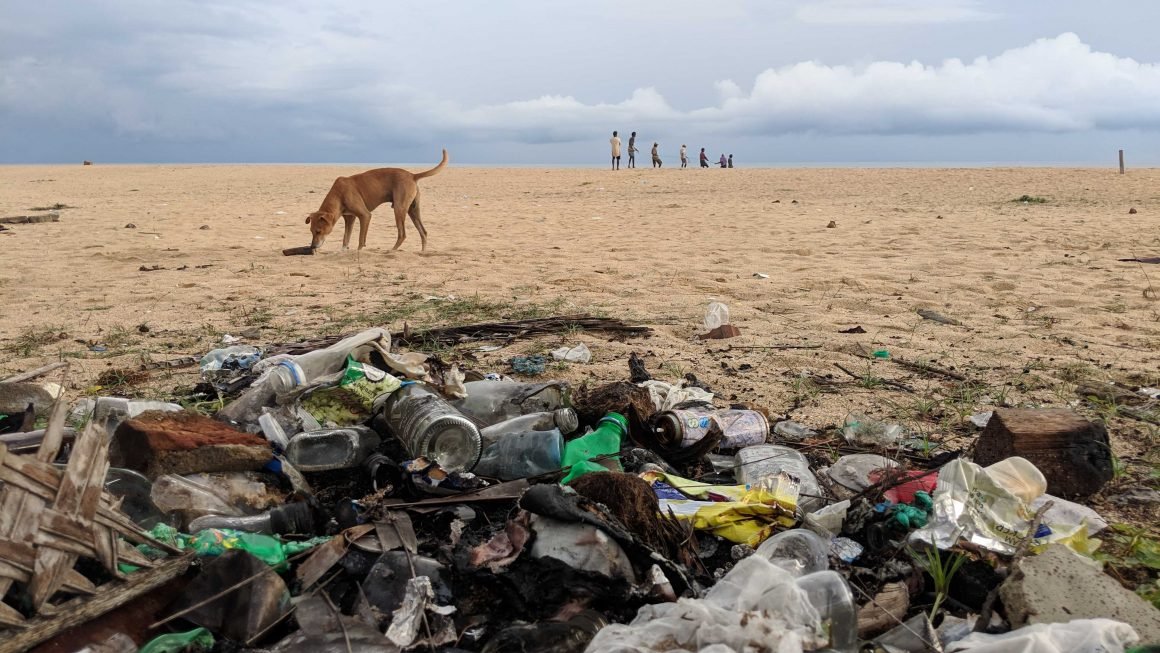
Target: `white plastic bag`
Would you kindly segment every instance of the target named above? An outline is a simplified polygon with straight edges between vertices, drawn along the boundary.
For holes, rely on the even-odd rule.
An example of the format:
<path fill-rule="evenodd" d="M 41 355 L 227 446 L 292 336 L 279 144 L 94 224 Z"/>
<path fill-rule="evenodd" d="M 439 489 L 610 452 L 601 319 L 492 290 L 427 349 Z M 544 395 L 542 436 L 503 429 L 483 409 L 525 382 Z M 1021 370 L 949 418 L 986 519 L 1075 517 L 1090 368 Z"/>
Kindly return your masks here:
<path fill-rule="evenodd" d="M 572 348 L 566 346 L 553 350 L 551 353 L 554 359 L 569 362 L 588 363 L 591 359 L 591 353 L 588 347 L 583 342 Z"/>
<path fill-rule="evenodd" d="M 1042 624 L 1029 625 L 1007 633 L 996 635 L 981 633 L 974 633 L 947 646 L 946 653 L 1119 653 L 1139 642 L 1139 636 L 1130 625 L 1108 619 L 1082 619 L 1064 623 Z"/>
<path fill-rule="evenodd" d="M 728 307 L 724 303 L 718 302 L 712 302 L 708 307 L 704 322 L 705 329 L 710 332 L 722 326 L 730 323 L 730 316 Z"/>

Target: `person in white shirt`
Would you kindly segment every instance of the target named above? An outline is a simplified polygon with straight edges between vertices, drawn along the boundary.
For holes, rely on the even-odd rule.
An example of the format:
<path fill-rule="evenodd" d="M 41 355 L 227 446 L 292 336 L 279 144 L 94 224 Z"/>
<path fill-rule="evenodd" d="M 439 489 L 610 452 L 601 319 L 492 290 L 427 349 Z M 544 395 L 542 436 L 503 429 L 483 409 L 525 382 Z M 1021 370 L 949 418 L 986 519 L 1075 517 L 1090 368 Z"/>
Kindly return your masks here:
<path fill-rule="evenodd" d="M 612 168 L 614 170 L 618 170 L 621 156 L 621 141 L 617 134 L 615 130 L 610 141 L 611 146 Z"/>
<path fill-rule="evenodd" d="M 687 152 L 686 145 L 682 144 L 679 151 L 680 154 L 681 168 L 687 168 Z"/>

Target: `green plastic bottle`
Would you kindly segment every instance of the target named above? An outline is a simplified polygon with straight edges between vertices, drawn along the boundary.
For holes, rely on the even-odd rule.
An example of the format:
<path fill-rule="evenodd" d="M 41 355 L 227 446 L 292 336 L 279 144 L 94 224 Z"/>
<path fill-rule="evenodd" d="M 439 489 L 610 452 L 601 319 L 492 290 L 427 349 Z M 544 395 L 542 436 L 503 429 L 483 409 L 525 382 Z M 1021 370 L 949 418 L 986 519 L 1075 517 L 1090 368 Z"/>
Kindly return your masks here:
<path fill-rule="evenodd" d="M 207 652 L 213 649 L 215 642 L 213 635 L 206 628 L 198 628 L 190 631 L 178 633 L 172 633 L 161 635 L 151 640 L 139 649 L 139 653 L 184 653 Z"/>
<path fill-rule="evenodd" d="M 591 472 L 601 472 L 608 471 L 607 467 L 597 462 L 593 462 L 591 458 L 619 453 L 622 439 L 628 432 L 628 423 L 626 418 L 619 413 L 611 412 L 600 420 L 595 430 L 566 444 L 564 450 L 562 461 L 565 468 L 570 467 L 570 471 L 560 483 L 566 484 L 578 477 Z"/>

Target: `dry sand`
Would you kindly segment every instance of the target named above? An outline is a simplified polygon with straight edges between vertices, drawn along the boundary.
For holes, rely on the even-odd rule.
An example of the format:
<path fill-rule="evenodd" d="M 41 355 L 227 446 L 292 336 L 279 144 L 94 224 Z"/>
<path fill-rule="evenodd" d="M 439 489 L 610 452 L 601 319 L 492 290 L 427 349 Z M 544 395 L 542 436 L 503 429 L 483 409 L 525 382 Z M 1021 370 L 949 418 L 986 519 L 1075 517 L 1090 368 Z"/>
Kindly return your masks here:
<path fill-rule="evenodd" d="M 74 364 L 67 383 L 76 392 L 90 392 L 102 373 L 206 352 L 226 334 L 261 326 L 259 343 L 346 332 L 371 324 L 426 326 L 524 315 L 592 312 L 652 325 L 655 336 L 618 343 L 591 332 L 515 345 L 498 352 L 444 354 L 484 370 L 502 369 L 509 356 L 584 340 L 594 352 L 593 364 L 553 368 L 548 373 L 576 382 L 624 379 L 628 353 L 639 351 L 658 378 L 672 379 L 691 371 L 726 398 L 752 402 L 818 427 L 839 422 L 849 410 L 902 419 L 937 438 L 952 438 L 964 412 L 999 404 L 1063 405 L 1075 402 L 1074 383 L 1086 379 L 1160 386 L 1160 303 L 1147 289 L 1160 286 L 1160 266 L 1117 262 L 1118 258 L 1160 256 L 1160 170 L 1006 169 L 886 169 L 640 170 L 452 168 L 421 183 L 429 246 L 424 255 L 413 227 L 401 252 L 391 253 L 395 230 L 389 207 L 377 211 L 364 252 L 340 252 L 336 234 L 319 257 L 282 257 L 280 249 L 309 243 L 304 215 L 316 209 L 334 176 L 360 171 L 363 166 L 97 166 L 0 167 L 0 216 L 23 214 L 31 207 L 65 203 L 60 223 L 14 226 L 0 235 L 5 254 L 0 276 L 0 376 L 65 357 Z M 1155 465 L 1156 428 L 1114 418 L 1115 451 L 1136 476 Z M 977 391 L 846 353 L 858 345 L 954 369 L 986 386 Z M 725 301 L 743 335 L 730 341 L 695 341 L 707 303 Z M 196 382 L 196 367 L 154 373 L 137 387 L 108 388 L 104 391 L 167 396 Z M 932 309 L 963 324 L 955 327 L 919 317 L 917 308 Z M 878 386 L 874 378 L 888 378 L 915 387 L 915 394 Z M 821 346 L 817 349 L 737 349 L 784 344 Z M 1012 202 L 1021 195 L 1042 196 L 1046 204 Z M 851 383 L 827 389 L 825 375 Z M 866 379 L 852 381 L 835 363 Z M 859 324 L 865 335 L 839 334 Z"/>

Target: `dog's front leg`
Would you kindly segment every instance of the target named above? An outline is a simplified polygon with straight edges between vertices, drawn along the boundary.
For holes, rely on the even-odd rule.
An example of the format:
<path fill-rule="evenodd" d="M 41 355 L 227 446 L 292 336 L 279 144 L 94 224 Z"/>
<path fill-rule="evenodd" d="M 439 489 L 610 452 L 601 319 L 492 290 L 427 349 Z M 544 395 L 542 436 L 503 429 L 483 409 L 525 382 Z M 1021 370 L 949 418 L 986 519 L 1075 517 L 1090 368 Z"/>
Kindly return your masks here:
<path fill-rule="evenodd" d="M 345 222 L 342 249 L 345 250 L 349 249 L 349 243 L 352 235 L 355 216 L 352 214 L 343 213 L 343 218 Z"/>

